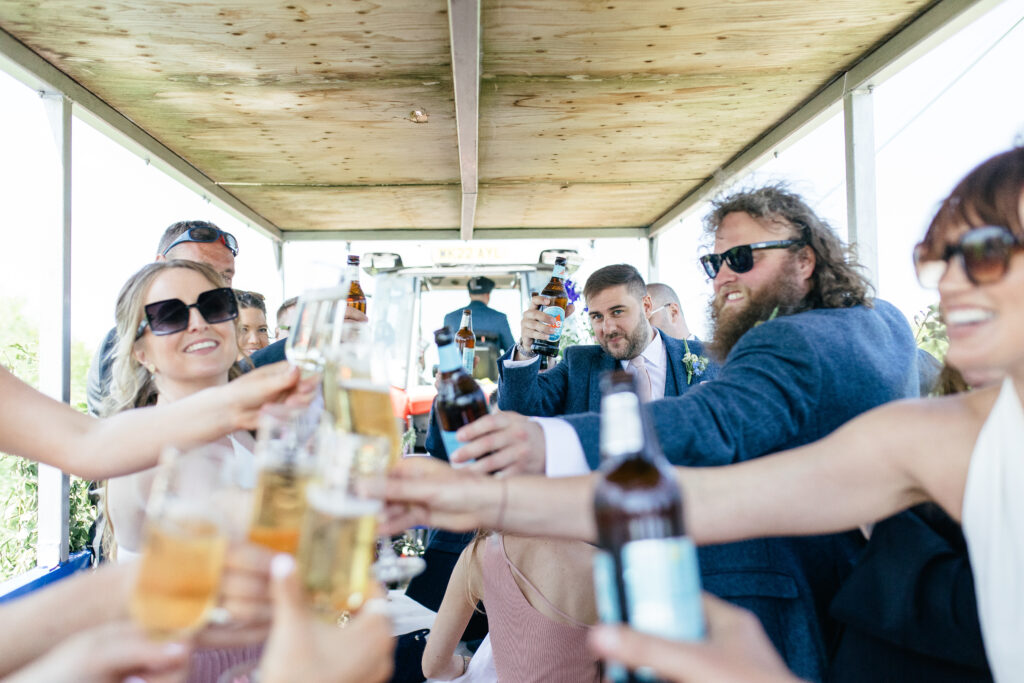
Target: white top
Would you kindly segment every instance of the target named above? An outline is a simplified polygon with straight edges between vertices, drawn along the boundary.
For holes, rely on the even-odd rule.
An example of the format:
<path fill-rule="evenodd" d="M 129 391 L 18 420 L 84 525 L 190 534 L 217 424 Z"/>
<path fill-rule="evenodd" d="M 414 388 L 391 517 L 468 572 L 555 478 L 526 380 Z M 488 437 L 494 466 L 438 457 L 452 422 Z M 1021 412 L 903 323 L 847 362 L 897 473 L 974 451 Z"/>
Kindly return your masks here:
<path fill-rule="evenodd" d="M 994 680 L 1000 683 L 1024 681 L 1024 492 L 1024 411 L 1012 381 L 1007 378 L 976 442 L 969 467 L 963 501 L 962 520 L 974 576 L 981 631 Z"/>

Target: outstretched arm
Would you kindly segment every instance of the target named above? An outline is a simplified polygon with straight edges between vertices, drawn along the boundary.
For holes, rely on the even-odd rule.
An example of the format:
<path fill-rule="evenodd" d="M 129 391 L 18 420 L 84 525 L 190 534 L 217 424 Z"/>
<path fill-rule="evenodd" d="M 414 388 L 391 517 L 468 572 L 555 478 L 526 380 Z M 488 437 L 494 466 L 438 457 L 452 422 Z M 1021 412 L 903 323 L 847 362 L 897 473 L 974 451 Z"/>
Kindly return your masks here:
<path fill-rule="evenodd" d="M 462 656 L 454 654 L 460 638 L 473 615 L 477 601 L 483 597 L 479 569 L 474 557 L 475 544 L 471 543 L 461 554 L 450 577 L 445 594 L 432 627 L 422 658 L 422 672 L 429 679 L 452 680 L 466 672 L 467 663 Z"/>
<path fill-rule="evenodd" d="M 263 403 L 284 399 L 309 402 L 314 388 L 315 380 L 299 381 L 298 371 L 281 363 L 259 369 L 223 386 L 205 390 L 166 406 L 129 411 L 98 421 L 40 393 L 19 380 L 0 366 L 0 450 L 31 458 L 88 479 L 99 479 L 131 473 L 153 466 L 165 445 L 186 446 L 211 441 L 239 429 L 254 429 Z"/>

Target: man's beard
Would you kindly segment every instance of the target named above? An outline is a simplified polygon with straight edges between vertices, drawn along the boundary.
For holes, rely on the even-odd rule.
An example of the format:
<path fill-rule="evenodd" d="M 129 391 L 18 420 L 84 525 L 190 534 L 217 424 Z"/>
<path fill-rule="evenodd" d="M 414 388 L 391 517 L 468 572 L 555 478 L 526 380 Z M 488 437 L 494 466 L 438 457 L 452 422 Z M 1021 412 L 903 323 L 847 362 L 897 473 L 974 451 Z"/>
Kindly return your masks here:
<path fill-rule="evenodd" d="M 712 325 L 713 340 L 705 346 L 709 353 L 719 362 L 724 362 L 730 351 L 745 333 L 761 322 L 767 321 L 777 309 L 777 315 L 786 315 L 798 312 L 805 308 L 805 292 L 799 279 L 795 261 L 789 261 L 779 279 L 757 291 L 753 291 L 745 287 L 741 290 L 745 296 L 744 304 L 737 306 L 725 307 L 725 294 L 717 295 L 708 303 L 709 315 Z"/>
<path fill-rule="evenodd" d="M 635 328 L 624 336 L 628 343 L 624 350 L 617 354 L 612 352 L 607 345 L 608 339 L 604 338 L 598 342 L 603 351 L 617 360 L 630 360 L 640 355 L 646 347 L 651 342 L 651 331 L 649 325 L 644 324 L 645 320 L 641 319 Z"/>

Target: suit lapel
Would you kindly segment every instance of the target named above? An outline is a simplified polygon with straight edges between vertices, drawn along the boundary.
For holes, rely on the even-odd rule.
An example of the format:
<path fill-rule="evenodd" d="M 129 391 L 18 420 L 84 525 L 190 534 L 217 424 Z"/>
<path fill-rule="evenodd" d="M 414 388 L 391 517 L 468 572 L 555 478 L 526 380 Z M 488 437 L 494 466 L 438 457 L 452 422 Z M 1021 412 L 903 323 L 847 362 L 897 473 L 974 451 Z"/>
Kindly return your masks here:
<path fill-rule="evenodd" d="M 606 372 L 620 368 L 620 363 L 606 353 L 602 352 L 594 364 L 589 380 L 590 384 L 589 391 L 589 404 L 588 409 L 593 412 L 599 412 L 601 401 L 601 376 Z"/>
<path fill-rule="evenodd" d="M 685 353 L 685 349 L 682 341 L 660 333 L 665 344 L 667 365 L 665 393 L 665 397 L 682 395 L 687 388 L 686 377 L 682 364 L 682 359 Z"/>

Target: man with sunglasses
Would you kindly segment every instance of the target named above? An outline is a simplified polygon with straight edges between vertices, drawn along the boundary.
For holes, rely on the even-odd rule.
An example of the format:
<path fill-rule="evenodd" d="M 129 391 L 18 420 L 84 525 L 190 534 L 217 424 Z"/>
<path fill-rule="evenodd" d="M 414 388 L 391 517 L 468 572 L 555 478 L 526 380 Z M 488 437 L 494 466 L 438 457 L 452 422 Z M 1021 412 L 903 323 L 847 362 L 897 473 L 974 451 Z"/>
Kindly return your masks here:
<path fill-rule="evenodd" d="M 648 315 L 648 320 L 652 327 L 659 329 L 669 336 L 677 339 L 698 340 L 690 331 L 686 322 L 678 296 L 672 287 L 663 283 L 648 283 L 647 292 L 651 299 L 653 309 Z"/>
<path fill-rule="evenodd" d="M 890 400 L 918 395 L 914 339 L 904 316 L 887 302 L 871 299 L 869 286 L 830 227 L 798 196 L 774 185 L 718 199 L 704 225 L 715 246 L 701 261 L 715 288 L 709 307 L 714 336 L 707 349 L 722 362 L 717 379 L 691 388 L 685 395 L 653 401 L 647 406 L 663 451 L 673 464 L 697 466 L 725 465 L 816 441 L 857 415 Z M 790 668 L 802 678 L 821 681 L 824 673 L 826 645 L 832 636 L 826 608 L 862 543 L 854 533 L 809 538 L 756 540 L 699 549 L 703 585 L 708 591 L 755 612 Z M 595 413 L 529 420 L 505 411 L 474 422 L 459 432 L 460 441 L 470 442 L 452 456 L 455 461 L 478 459 L 468 470 L 546 473 L 553 476 L 584 473 L 599 466 L 599 415 Z"/>
<path fill-rule="evenodd" d="M 155 261 L 178 259 L 202 263 L 210 266 L 222 276 L 227 287 L 231 286 L 235 270 L 235 258 L 238 253 L 238 244 L 234 235 L 221 230 L 214 224 L 208 221 L 193 220 L 176 222 L 166 228 L 159 242 Z M 87 381 L 87 403 L 91 414 L 99 415 L 103 402 L 109 391 L 114 348 L 117 336 L 116 328 L 110 330 L 97 350 L 90 366 Z"/>

